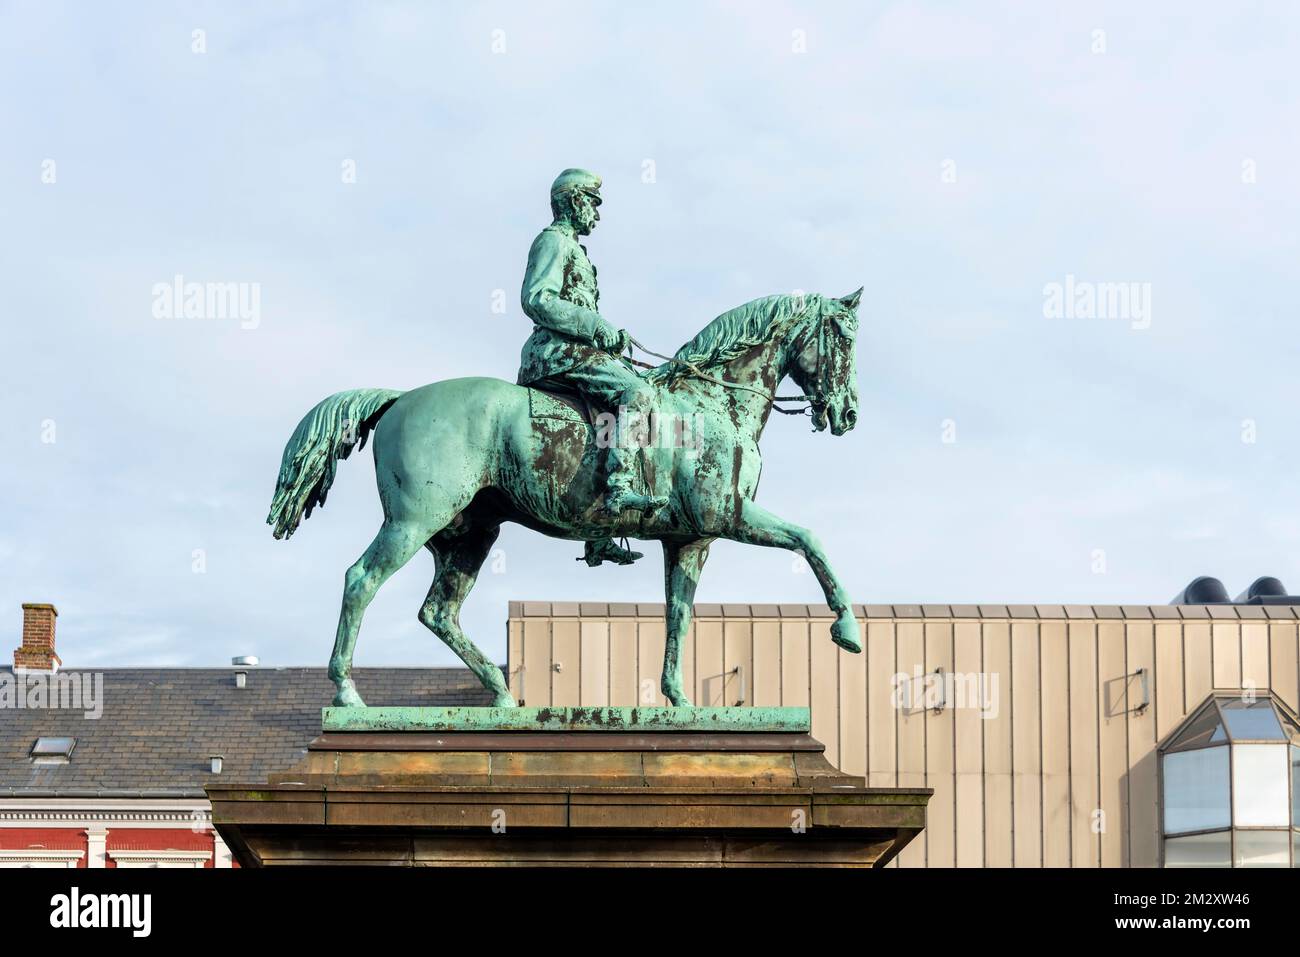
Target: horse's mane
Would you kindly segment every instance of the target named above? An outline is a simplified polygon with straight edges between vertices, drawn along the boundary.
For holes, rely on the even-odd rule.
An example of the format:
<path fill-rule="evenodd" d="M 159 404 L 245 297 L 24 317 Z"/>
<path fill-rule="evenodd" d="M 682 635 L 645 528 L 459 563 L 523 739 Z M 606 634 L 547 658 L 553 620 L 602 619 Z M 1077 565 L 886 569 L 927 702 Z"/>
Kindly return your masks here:
<path fill-rule="evenodd" d="M 819 308 L 821 296 L 810 293 L 801 297 L 786 294 L 761 297 L 724 312 L 711 321 L 692 339 L 676 351 L 675 358 L 703 368 L 725 364 L 770 337 L 770 328 L 804 308 L 814 312 Z M 667 362 L 648 372 L 645 377 L 654 381 L 667 382 L 689 370 L 675 362 Z"/>

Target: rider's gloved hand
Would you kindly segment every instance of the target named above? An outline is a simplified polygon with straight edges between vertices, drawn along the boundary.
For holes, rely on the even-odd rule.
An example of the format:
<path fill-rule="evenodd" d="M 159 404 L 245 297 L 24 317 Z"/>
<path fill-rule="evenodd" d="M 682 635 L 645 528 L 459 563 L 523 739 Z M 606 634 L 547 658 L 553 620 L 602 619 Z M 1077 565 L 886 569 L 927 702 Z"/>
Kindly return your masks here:
<path fill-rule="evenodd" d="M 621 355 L 629 351 L 631 347 L 631 337 L 629 332 L 625 328 L 617 331 L 619 339 L 616 347 L 613 351 L 616 355 Z"/>
<path fill-rule="evenodd" d="M 622 334 L 607 322 L 603 322 L 596 327 L 594 335 L 596 347 L 608 352 L 614 352 L 620 343 Z"/>

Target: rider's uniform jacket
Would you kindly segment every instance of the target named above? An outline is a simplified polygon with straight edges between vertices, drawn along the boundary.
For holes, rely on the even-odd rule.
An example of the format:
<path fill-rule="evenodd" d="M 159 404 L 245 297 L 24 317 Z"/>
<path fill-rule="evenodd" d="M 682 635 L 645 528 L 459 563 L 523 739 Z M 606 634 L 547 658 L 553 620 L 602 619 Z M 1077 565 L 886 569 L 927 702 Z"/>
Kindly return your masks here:
<path fill-rule="evenodd" d="M 603 326 L 608 333 L 613 330 L 597 312 L 598 296 L 596 270 L 570 230 L 554 224 L 541 231 L 531 246 L 521 292 L 522 311 L 534 321 L 534 331 L 522 348 L 518 384 L 526 385 L 548 376 L 558 375 L 578 366 L 609 355 L 596 344 L 596 330 Z"/>

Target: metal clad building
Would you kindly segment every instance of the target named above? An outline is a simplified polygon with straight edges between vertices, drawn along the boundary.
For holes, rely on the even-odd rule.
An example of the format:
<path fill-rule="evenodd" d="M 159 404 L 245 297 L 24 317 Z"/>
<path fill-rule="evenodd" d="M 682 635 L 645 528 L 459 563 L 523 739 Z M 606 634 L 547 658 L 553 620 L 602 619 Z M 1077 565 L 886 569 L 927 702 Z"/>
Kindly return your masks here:
<path fill-rule="evenodd" d="M 1155 867 L 1162 863 L 1160 768 L 1157 747 L 1216 690 L 1271 694 L 1294 714 L 1300 701 L 1297 605 L 1078 606 L 928 605 L 856 606 L 865 627 L 865 654 L 852 656 L 830 642 L 832 618 L 825 605 L 700 605 L 684 653 L 684 679 L 696 705 L 810 705 L 814 736 L 825 743 L 830 761 L 874 786 L 924 786 L 934 788 L 925 833 L 902 853 L 897 866 Z M 510 690 L 529 705 L 665 704 L 658 687 L 664 640 L 663 605 L 511 602 L 508 626 Z"/>

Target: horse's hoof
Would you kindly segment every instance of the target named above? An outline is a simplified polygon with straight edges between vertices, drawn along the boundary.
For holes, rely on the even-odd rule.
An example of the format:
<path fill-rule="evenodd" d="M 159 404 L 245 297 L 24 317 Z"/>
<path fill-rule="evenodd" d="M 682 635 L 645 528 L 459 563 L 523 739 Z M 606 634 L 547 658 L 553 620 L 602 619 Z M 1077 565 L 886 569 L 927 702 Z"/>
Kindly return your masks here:
<path fill-rule="evenodd" d="M 501 708 L 513 708 L 518 707 L 516 700 L 508 693 L 503 692 L 495 696 L 491 706 Z"/>
<path fill-rule="evenodd" d="M 332 703 L 332 707 L 365 707 L 365 703 L 355 688 L 351 679 L 345 679 L 339 686 Z"/>
<path fill-rule="evenodd" d="M 838 618 L 831 627 L 831 636 L 833 642 L 851 653 L 862 653 L 860 626 L 853 614 L 849 613 Z"/>
<path fill-rule="evenodd" d="M 665 692 L 665 696 L 672 707 L 688 707 L 692 706 L 690 699 L 683 693 Z"/>

